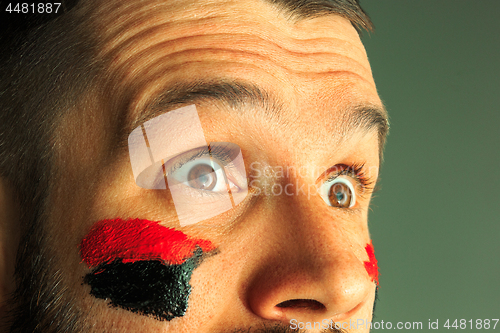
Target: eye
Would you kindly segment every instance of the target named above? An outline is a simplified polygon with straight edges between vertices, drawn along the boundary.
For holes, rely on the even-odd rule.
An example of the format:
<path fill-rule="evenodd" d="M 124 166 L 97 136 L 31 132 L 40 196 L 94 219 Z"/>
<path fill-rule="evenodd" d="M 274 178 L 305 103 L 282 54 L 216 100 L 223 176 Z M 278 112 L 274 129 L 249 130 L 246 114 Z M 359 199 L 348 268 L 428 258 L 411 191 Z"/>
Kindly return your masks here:
<path fill-rule="evenodd" d="M 227 177 L 222 166 L 214 159 L 209 157 L 202 157 L 190 161 L 184 164 L 173 172 L 171 173 L 171 177 L 178 182 L 190 187 L 192 189 L 210 192 L 227 192 L 227 188 L 226 181 Z M 228 182 L 231 188 L 235 187 L 234 183 L 228 180 Z"/>
<path fill-rule="evenodd" d="M 208 145 L 195 148 L 161 160 L 152 164 L 141 172 L 136 180 L 137 184 L 146 189 L 164 190 L 168 189 L 172 200 L 167 203 L 173 203 L 178 220 L 181 226 L 191 225 L 211 218 L 231 210 L 241 203 L 248 195 L 248 185 L 243 157 L 238 145 L 228 142 L 212 142 Z M 164 197 L 164 192 L 155 192 L 160 197 Z"/>
<path fill-rule="evenodd" d="M 356 193 L 354 187 L 352 183 L 347 177 L 343 176 L 339 176 L 322 184 L 320 188 L 320 194 L 326 204 L 332 207 L 345 208 L 350 208 L 354 206 L 356 202 Z"/>

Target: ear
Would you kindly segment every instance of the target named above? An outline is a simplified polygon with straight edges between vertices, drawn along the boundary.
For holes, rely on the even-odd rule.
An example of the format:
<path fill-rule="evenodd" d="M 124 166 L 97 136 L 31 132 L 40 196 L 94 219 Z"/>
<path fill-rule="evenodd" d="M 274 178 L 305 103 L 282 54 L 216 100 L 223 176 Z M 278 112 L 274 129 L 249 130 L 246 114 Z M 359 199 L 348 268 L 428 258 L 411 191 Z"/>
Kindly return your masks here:
<path fill-rule="evenodd" d="M 2 324 L 5 317 L 5 314 L 10 296 L 15 289 L 14 270 L 18 245 L 19 245 L 20 233 L 19 206 L 15 199 L 14 191 L 5 178 L 0 177 L 0 324 Z"/>

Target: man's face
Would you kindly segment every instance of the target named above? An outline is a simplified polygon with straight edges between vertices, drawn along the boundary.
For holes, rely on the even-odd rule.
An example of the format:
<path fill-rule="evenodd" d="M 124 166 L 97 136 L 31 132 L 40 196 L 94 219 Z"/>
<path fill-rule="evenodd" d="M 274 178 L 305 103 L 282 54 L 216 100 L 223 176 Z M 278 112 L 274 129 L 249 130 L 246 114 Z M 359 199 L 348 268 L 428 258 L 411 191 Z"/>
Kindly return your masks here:
<path fill-rule="evenodd" d="M 382 109 L 365 52 L 357 33 L 348 20 L 334 15 L 293 22 L 262 1 L 122 1 L 100 2 L 94 7 L 92 19 L 100 45 L 97 59 L 106 66 L 98 86 L 87 98 L 89 102 L 63 119 L 56 139 L 59 147 L 55 163 L 60 172 L 50 199 L 50 209 L 46 229 L 50 251 L 59 267 L 66 295 L 84 315 L 90 332 L 230 332 L 280 324 L 296 327 L 325 320 L 340 322 L 360 319 L 371 321 L 376 285 L 368 250 L 370 242 L 367 219 L 371 191 L 368 183 L 377 181 L 379 162 L 379 141 L 376 127 L 356 126 L 355 116 L 369 109 Z M 207 143 L 227 142 L 241 149 L 248 184 L 248 194 L 236 208 L 209 218 L 201 224 L 180 225 L 171 190 L 149 189 L 138 186 L 133 175 L 127 139 L 132 130 L 151 119 L 189 104 L 196 109 Z M 144 314 L 139 305 L 122 306 L 110 305 L 110 298 L 96 297 L 83 279 L 91 270 L 80 253 L 80 245 L 95 225 L 104 225 L 113 219 L 126 222 L 131 219 L 154 221 L 164 230 L 179 231 L 191 238 L 209 242 L 213 247 L 192 271 L 188 281 L 191 288 L 185 313 L 166 321 Z M 331 183 L 348 190 L 347 182 L 352 185 L 355 205 L 339 205 L 341 197 L 320 196 L 316 190 Z M 176 139 L 187 141 L 193 133 L 182 130 Z M 156 246 L 139 237 L 135 241 L 145 246 Z M 369 331 L 364 325 L 350 331 L 359 332 Z"/>

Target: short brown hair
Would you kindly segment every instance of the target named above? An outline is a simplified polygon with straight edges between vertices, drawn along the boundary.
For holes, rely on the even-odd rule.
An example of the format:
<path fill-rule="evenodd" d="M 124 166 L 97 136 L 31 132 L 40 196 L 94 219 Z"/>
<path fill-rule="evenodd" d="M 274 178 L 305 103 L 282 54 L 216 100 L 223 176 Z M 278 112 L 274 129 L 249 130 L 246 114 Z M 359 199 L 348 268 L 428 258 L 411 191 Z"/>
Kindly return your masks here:
<path fill-rule="evenodd" d="M 312 18 L 334 14 L 339 15 L 349 20 L 360 34 L 362 30 L 373 31 L 374 27 L 369 17 L 361 7 L 358 0 L 266 0 L 267 2 L 276 6 L 279 10 L 283 10 L 288 13 L 289 18 L 298 20 Z"/>

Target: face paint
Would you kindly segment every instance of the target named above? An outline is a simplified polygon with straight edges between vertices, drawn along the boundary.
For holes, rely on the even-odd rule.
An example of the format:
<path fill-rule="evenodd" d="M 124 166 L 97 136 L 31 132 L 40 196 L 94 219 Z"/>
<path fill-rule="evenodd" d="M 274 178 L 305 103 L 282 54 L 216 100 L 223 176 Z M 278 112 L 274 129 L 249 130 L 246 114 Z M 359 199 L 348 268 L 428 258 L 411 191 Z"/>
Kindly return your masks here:
<path fill-rule="evenodd" d="M 111 305 L 144 315 L 149 315 L 159 320 L 170 320 L 185 314 L 191 289 L 189 282 L 193 271 L 201 262 L 203 253 L 215 250 L 213 244 L 207 240 L 190 238 L 180 231 L 162 226 L 157 222 L 137 219 L 129 220 L 114 219 L 100 221 L 93 226 L 89 233 L 82 241 L 80 245 L 80 253 L 83 261 L 93 270 L 84 277 L 84 282 L 91 286 L 91 295 L 98 298 L 111 300 Z"/>
<path fill-rule="evenodd" d="M 379 273 L 377 260 L 374 253 L 374 248 L 371 241 L 370 242 L 365 248 L 369 258 L 369 261 L 365 261 L 364 264 L 366 270 L 371 279 L 377 283 L 377 285 L 379 284 L 378 277 Z"/>

